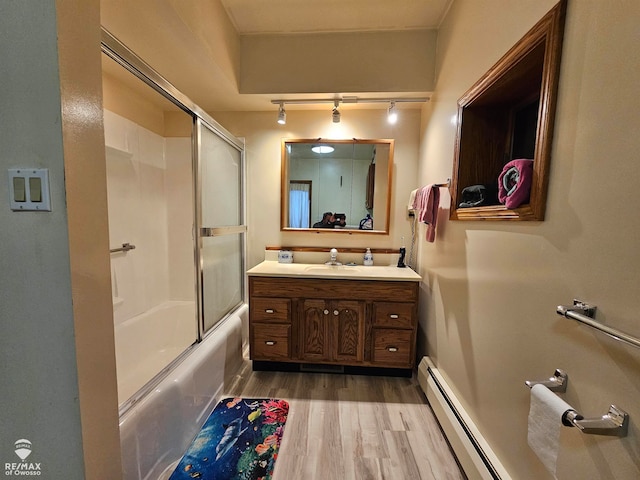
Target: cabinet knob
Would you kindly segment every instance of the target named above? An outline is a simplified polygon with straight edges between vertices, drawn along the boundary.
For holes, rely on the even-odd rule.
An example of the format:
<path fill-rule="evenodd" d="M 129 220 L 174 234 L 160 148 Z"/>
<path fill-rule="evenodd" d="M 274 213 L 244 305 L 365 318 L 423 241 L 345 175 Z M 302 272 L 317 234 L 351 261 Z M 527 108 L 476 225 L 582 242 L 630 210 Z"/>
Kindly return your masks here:
<path fill-rule="evenodd" d="M 273 314 L 274 313 L 274 309 L 265 309 L 265 313 L 269 314 Z"/>
<path fill-rule="evenodd" d="M 334 310 L 333 312 L 334 316 L 338 316 L 339 315 L 339 311 L 338 310 Z"/>
<path fill-rule="evenodd" d="M 399 317 L 399 315 L 397 314 L 391 314 L 388 316 L 392 319 L 398 319 Z"/>
<path fill-rule="evenodd" d="M 326 309 L 322 312 L 326 315 L 330 314 L 329 313 L 329 310 Z"/>
<path fill-rule="evenodd" d="M 398 350 L 398 348 L 394 346 L 388 346 L 386 349 L 390 352 L 397 352 Z"/>
<path fill-rule="evenodd" d="M 277 343 L 276 341 L 268 340 L 264 342 L 265 344 L 269 346 L 273 346 Z"/>

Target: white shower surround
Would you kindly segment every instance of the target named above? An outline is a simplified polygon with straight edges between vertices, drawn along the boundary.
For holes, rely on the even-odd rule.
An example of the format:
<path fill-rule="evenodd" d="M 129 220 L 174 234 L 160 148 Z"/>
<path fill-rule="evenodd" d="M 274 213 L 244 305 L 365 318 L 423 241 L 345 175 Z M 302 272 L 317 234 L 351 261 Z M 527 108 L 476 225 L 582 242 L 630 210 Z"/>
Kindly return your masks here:
<path fill-rule="evenodd" d="M 167 301 L 143 313 L 116 325 L 115 330 L 116 361 L 118 385 L 118 398 L 120 406 L 124 403 L 163 369 L 194 343 L 196 336 L 196 302 L 182 301 Z"/>
<path fill-rule="evenodd" d="M 195 341 L 197 337 L 197 326 L 195 310 L 195 272 L 192 233 L 193 221 L 193 194 L 191 137 L 165 138 L 115 113 L 104 110 L 108 190 L 110 246 L 115 249 L 125 242 L 136 246 L 134 250 L 111 254 L 112 287 L 113 294 L 119 405 L 121 405 Z"/>
<path fill-rule="evenodd" d="M 114 320 L 116 325 L 170 300 L 195 301 L 193 241 L 191 237 L 193 222 L 193 184 L 191 168 L 191 138 L 165 138 L 105 109 L 105 139 L 107 154 L 107 170 L 110 244 L 113 249 L 124 243 L 135 245 L 137 249 L 124 253 L 111 254 L 112 276 L 112 288 L 114 300 Z"/>

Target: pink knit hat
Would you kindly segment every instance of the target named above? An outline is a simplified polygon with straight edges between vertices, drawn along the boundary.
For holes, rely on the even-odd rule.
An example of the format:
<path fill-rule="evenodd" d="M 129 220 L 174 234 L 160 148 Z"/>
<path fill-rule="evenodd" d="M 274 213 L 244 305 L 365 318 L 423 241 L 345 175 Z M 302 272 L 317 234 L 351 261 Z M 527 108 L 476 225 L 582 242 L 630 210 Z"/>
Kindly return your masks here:
<path fill-rule="evenodd" d="M 502 203 L 509 209 L 513 209 L 518 207 L 529 200 L 531 186 L 533 173 L 533 160 L 527 159 L 517 159 L 511 161 L 505 165 L 499 176 L 498 183 L 499 190 L 498 193 L 498 200 Z"/>

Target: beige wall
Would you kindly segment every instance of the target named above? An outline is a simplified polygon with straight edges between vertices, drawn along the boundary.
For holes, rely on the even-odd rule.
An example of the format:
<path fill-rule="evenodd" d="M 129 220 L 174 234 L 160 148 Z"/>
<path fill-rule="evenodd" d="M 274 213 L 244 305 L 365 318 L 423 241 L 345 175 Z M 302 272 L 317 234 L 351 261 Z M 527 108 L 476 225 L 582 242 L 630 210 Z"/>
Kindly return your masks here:
<path fill-rule="evenodd" d="M 235 103 L 240 67 L 240 39 L 226 13 L 220 0 L 211 0 L 204 2 L 185 2 L 181 0 L 100 0 L 100 23 L 117 38 L 203 109 L 208 110 L 213 107 L 207 103 L 207 91 L 214 87 L 223 94 L 228 94 L 222 108 L 232 110 L 236 107 Z M 190 72 L 201 72 L 195 76 Z"/>
<path fill-rule="evenodd" d="M 628 411 L 632 422 L 626 439 L 582 435 L 575 429 L 562 430 L 558 479 L 636 479 L 640 474 L 640 351 L 556 315 L 555 305 L 571 303 L 574 297 L 599 305 L 597 319 L 640 337 L 636 299 L 638 292 L 640 261 L 637 245 L 640 229 L 635 208 L 640 174 L 636 161 L 640 149 L 637 84 L 640 67 L 637 46 L 640 2 L 569 1 L 546 217 L 544 223 L 448 222 L 449 197 L 443 194 L 437 240 L 433 245 L 421 241 L 420 272 L 425 278 L 422 289 L 420 342 L 423 350 L 434 358 L 509 472 L 517 479 L 551 479 L 526 442 L 529 392 L 523 381 L 548 378 L 557 367 L 569 372 L 568 392 L 562 397 L 584 415 L 600 417 L 612 403 Z M 455 0 L 439 34 L 436 87 L 432 102 L 423 109 L 419 174 L 422 181 L 451 174 L 457 99 L 556 2 L 533 0 Z"/>
<path fill-rule="evenodd" d="M 121 116 L 163 137 L 191 137 L 192 123 L 192 117 L 181 110 L 165 98 L 121 67 L 103 55 L 102 85 L 103 101 L 104 108 Z"/>
<path fill-rule="evenodd" d="M 141 96 L 140 94 L 125 85 L 113 76 L 103 71 L 102 77 L 103 93 L 103 102 L 104 108 L 121 116 L 161 136 L 164 136 L 164 117 L 163 110 L 157 105 Z"/>
<path fill-rule="evenodd" d="M 232 113 L 224 112 L 214 113 L 214 118 L 234 135 L 245 138 L 246 146 L 247 179 L 248 268 L 264 260 L 264 246 L 304 246 L 345 247 L 399 248 L 402 235 L 409 241 L 410 223 L 406 214 L 406 206 L 410 192 L 418 187 L 416 180 L 420 117 L 420 111 L 415 109 L 401 109 L 399 121 L 394 127 L 386 122 L 386 110 L 343 110 L 341 124 L 331 123 L 331 108 L 320 111 L 287 111 L 287 125 L 281 126 L 276 123 L 276 112 Z M 393 175 L 390 235 L 327 233 L 297 233 L 280 231 L 280 151 L 282 138 L 312 138 L 317 137 L 332 139 L 353 138 L 395 138 L 395 164 Z"/>
<path fill-rule="evenodd" d="M 85 466 L 84 479 L 118 478 L 121 473 L 120 445 L 118 420 L 113 321 L 110 281 L 105 159 L 102 109 L 101 68 L 97 51 L 100 40 L 98 3 L 56 1 L 58 35 L 66 205 L 68 218 L 70 266 L 80 408 L 82 425 L 82 441 Z M 77 28 L 78 24 L 87 26 L 82 29 Z"/>
<path fill-rule="evenodd" d="M 437 29 L 387 32 L 371 32 L 283 35 L 246 35 L 241 38 L 242 60 L 239 93 L 304 93 L 365 92 L 421 92 L 433 90 Z"/>

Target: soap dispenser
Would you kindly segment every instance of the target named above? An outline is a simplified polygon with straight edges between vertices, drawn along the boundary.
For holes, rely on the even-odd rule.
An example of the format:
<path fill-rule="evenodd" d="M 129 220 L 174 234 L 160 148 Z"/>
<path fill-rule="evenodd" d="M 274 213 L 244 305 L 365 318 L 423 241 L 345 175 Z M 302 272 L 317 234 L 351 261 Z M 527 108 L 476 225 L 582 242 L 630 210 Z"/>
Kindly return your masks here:
<path fill-rule="evenodd" d="M 367 248 L 365 253 L 364 256 L 364 266 L 373 266 L 373 255 L 370 249 L 371 248 Z"/>

